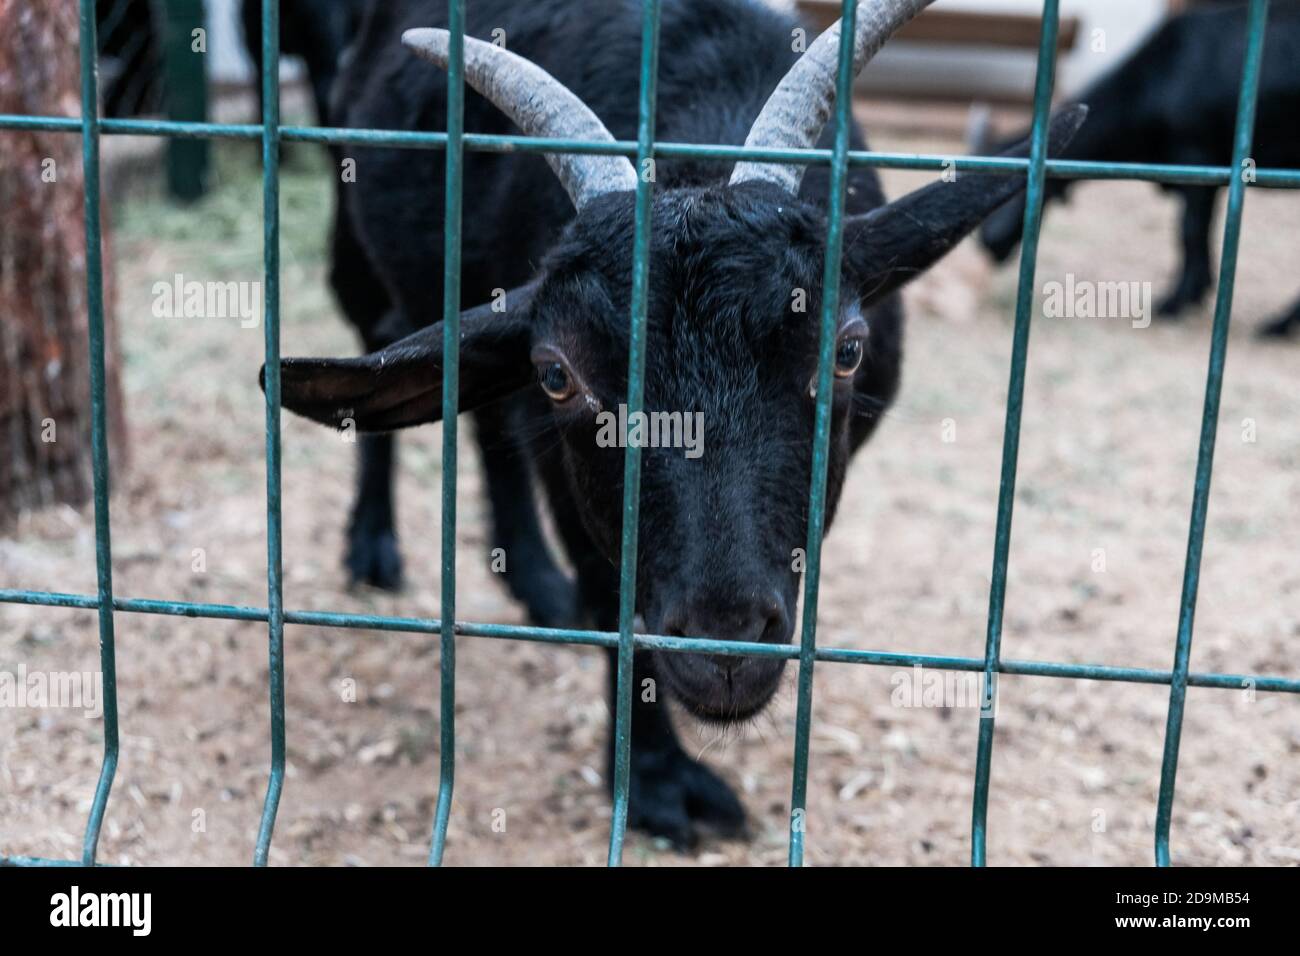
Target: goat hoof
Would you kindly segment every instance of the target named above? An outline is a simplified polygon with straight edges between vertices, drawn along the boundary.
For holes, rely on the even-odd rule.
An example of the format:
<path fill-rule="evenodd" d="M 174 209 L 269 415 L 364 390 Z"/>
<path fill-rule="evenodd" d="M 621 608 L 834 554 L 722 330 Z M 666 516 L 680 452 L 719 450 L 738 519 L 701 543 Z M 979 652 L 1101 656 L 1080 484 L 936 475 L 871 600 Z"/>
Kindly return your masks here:
<path fill-rule="evenodd" d="M 345 563 L 353 585 L 363 584 L 386 590 L 395 591 L 401 588 L 403 579 L 402 562 L 395 535 L 390 531 L 365 534 L 358 533 L 351 536 Z"/>
<path fill-rule="evenodd" d="M 579 619 L 577 589 L 574 582 L 554 565 L 549 552 L 540 543 L 534 544 L 525 541 L 508 548 L 492 548 L 492 571 L 503 571 L 506 586 L 512 597 L 525 606 L 530 624 L 546 628 L 564 628 L 576 626 Z M 508 550 L 513 563 L 508 570 L 496 566 L 498 552 Z"/>
<path fill-rule="evenodd" d="M 638 756 L 634 749 L 631 762 L 628 822 L 630 827 L 668 840 L 677 851 L 689 851 L 698 844 L 701 830 L 723 837 L 743 837 L 745 833 L 745 811 L 738 798 L 721 778 L 703 764 L 690 758 L 680 750 Z"/>
<path fill-rule="evenodd" d="M 1280 319 L 1268 323 L 1260 327 L 1256 332 L 1257 337 L 1263 339 L 1282 339 L 1290 337 L 1293 332 L 1300 328 L 1300 321 L 1292 316 L 1285 316 Z"/>
<path fill-rule="evenodd" d="M 1180 295 L 1174 294 L 1165 298 L 1158 303 L 1156 309 L 1157 315 L 1164 318 L 1174 318 L 1178 316 L 1189 303 Z"/>

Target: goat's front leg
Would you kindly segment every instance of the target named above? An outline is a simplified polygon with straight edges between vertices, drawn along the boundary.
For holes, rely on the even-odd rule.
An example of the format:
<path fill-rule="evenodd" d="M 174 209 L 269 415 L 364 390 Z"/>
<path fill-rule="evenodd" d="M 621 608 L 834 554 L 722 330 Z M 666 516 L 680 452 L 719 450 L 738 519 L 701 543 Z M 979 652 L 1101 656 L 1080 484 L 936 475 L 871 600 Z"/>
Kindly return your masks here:
<path fill-rule="evenodd" d="M 1217 189 L 1211 186 L 1188 186 L 1181 189 L 1184 200 L 1184 210 L 1181 229 L 1182 271 L 1175 285 L 1162 299 L 1156 308 L 1160 316 L 1174 316 L 1185 308 L 1199 304 L 1213 284 L 1210 256 L 1210 235 Z"/>
<path fill-rule="evenodd" d="M 400 588 L 402 581 L 402 563 L 396 537 L 394 517 L 394 478 L 395 436 L 390 433 L 360 435 L 357 491 L 348 528 L 348 544 L 344 562 L 353 584 L 362 583 L 389 590 Z"/>
<path fill-rule="evenodd" d="M 1262 326 L 1257 333 L 1262 337 L 1273 338 L 1284 338 L 1296 333 L 1300 333 L 1300 301 L 1299 299 L 1289 311 Z"/>
<path fill-rule="evenodd" d="M 402 585 L 403 567 L 395 529 L 395 466 L 397 437 L 395 433 L 367 433 L 360 436 L 358 447 L 357 489 L 350 516 L 344 562 L 352 584 L 365 584 L 388 590 L 398 590 Z M 331 282 L 350 317 L 363 331 L 363 344 L 367 352 L 374 352 L 399 340 L 414 330 L 400 310 L 390 309 L 376 322 L 363 312 L 364 303 L 382 292 L 361 255 L 354 236 L 340 226 L 336 231 Z"/>
<path fill-rule="evenodd" d="M 672 725 L 665 693 L 654 673 L 652 658 L 648 652 L 635 652 L 633 667 L 628 826 L 669 840 L 677 850 L 691 849 L 698 841 L 700 828 L 725 836 L 742 836 L 745 829 L 745 812 L 738 798 L 721 778 L 702 763 L 689 757 L 680 745 Z M 617 650 L 609 651 L 611 719 L 617 711 Z M 611 790 L 614 778 L 613 722 L 611 726 L 608 772 Z"/>
<path fill-rule="evenodd" d="M 628 823 L 630 827 L 667 839 L 678 849 L 688 849 L 698 842 L 700 829 L 706 828 L 721 835 L 744 835 L 746 813 L 737 797 L 718 775 L 686 754 L 679 743 L 671 721 L 667 693 L 655 673 L 649 652 L 636 652 L 633 659 Z M 601 631 L 617 631 L 619 610 L 619 581 L 617 568 L 599 554 L 586 533 L 556 457 L 545 458 L 541 471 L 546 482 L 558 532 L 577 574 L 579 601 L 584 618 Z M 606 779 L 612 793 L 614 777 L 614 726 L 617 709 L 617 649 L 610 649 L 608 682 L 611 720 Z"/>
<path fill-rule="evenodd" d="M 474 413 L 475 436 L 481 455 L 492 516 L 490 548 L 494 571 L 501 573 L 512 595 L 526 605 L 530 622 L 541 627 L 570 627 L 575 623 L 577 597 L 574 584 L 556 563 L 541 527 L 525 446 L 512 432 L 509 402 L 499 402 L 479 409 Z"/>

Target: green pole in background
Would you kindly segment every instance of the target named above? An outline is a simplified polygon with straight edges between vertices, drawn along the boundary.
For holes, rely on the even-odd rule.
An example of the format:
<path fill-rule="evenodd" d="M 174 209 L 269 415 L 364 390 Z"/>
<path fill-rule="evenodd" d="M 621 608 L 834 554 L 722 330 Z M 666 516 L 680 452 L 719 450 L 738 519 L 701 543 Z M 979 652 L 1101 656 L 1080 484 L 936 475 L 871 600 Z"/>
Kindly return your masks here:
<path fill-rule="evenodd" d="M 208 105 L 206 20 L 203 0 L 164 0 L 163 52 L 166 106 L 169 120 L 181 122 L 206 122 Z M 207 190 L 210 165 L 210 142 L 204 139 L 172 139 L 168 141 L 167 178 L 169 194 L 177 200 L 188 202 L 201 198 Z M 196 36 L 195 30 L 204 30 L 203 34 Z"/>

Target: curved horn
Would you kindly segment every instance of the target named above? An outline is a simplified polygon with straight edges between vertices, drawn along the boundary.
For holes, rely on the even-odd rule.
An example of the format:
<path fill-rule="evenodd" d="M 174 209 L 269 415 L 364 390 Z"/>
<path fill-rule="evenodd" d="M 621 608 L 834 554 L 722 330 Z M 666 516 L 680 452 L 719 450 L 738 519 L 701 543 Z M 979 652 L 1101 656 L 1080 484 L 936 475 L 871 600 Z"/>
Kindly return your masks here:
<path fill-rule="evenodd" d="M 465 77 L 468 84 L 507 115 L 528 136 L 573 139 L 614 143 L 614 137 L 586 104 L 539 66 L 501 47 L 466 36 L 464 42 Z M 627 156 L 556 154 L 544 155 L 577 209 L 604 193 L 635 190 L 637 182 L 634 168 Z M 421 28 L 404 31 L 402 41 L 405 46 L 444 69 L 448 68 L 450 35 L 445 29 Z"/>
<path fill-rule="evenodd" d="M 765 104 L 743 144 L 751 148 L 814 149 L 829 118 L 835 99 L 841 21 L 837 21 L 811 44 L 778 85 Z M 857 12 L 854 49 L 853 69 L 855 77 L 890 36 L 934 0 L 863 0 Z M 740 161 L 736 164 L 730 182 L 734 186 L 746 181 L 759 180 L 773 182 L 797 196 L 805 170 L 804 166 Z"/>

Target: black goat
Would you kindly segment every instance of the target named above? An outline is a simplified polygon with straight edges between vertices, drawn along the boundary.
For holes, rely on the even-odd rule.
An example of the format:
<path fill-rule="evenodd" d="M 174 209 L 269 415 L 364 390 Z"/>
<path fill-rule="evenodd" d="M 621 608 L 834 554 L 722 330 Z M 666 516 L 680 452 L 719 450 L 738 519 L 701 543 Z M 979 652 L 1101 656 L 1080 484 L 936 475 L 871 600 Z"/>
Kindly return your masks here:
<path fill-rule="evenodd" d="M 650 632 L 782 643 L 791 641 L 807 518 L 828 182 L 826 168 L 660 160 L 654 194 L 644 405 L 650 413 L 702 415 L 706 442 L 698 458 L 682 448 L 646 447 L 642 471 L 637 608 Z M 601 440 L 601 418 L 625 401 L 636 171 L 626 157 L 469 153 L 464 166 L 463 300 L 482 304 L 461 316 L 461 410 L 476 412 L 494 519 L 493 545 L 507 549 L 509 585 L 538 623 L 568 624 L 578 616 L 603 630 L 617 628 L 623 451 Z M 283 405 L 324 424 L 353 423 L 364 435 L 360 486 L 350 532 L 349 565 L 357 578 L 391 585 L 399 571 L 392 516 L 392 430 L 440 418 L 442 323 L 417 331 L 440 314 L 444 160 L 441 152 L 356 148 L 356 182 L 341 184 L 332 282 L 371 354 L 358 359 L 288 359 L 281 364 Z M 800 148 L 828 141 L 839 26 L 798 54 L 792 51 L 795 23 L 750 0 L 665 0 L 662 7 L 657 133 L 664 140 Z M 874 172 L 850 171 L 827 490 L 829 524 L 851 455 L 870 435 L 898 388 L 903 330 L 898 288 L 931 265 L 1024 184 L 1024 176 L 958 176 L 886 204 Z M 576 0 L 479 0 L 469 5 L 468 34 L 503 39 L 508 48 L 466 39 L 467 82 L 466 129 L 600 140 L 635 138 L 640 39 L 638 2 L 616 0 L 595 11 Z M 665 691 L 705 721 L 742 721 L 759 711 L 778 688 L 783 662 L 764 659 L 637 653 L 629 823 L 689 846 L 699 825 L 737 832 L 745 814 L 723 780 L 682 751 L 670 722 Z M 446 78 L 400 48 L 398 37 L 427 60 L 447 64 L 446 10 L 441 0 L 402 0 L 373 7 L 338 91 L 346 125 L 407 129 L 444 129 Z M 856 67 L 930 0 L 873 0 L 859 10 Z M 540 530 L 531 486 L 539 478 L 577 579 L 576 592 L 554 563 Z M 1079 107 L 1053 121 L 1051 147 L 1057 152 L 1084 119 Z"/>
<path fill-rule="evenodd" d="M 1165 22 L 1117 68 L 1096 82 L 1079 98 L 1093 109 L 1087 127 L 1072 142 L 1061 158 L 1095 161 L 1230 165 L 1238 94 L 1247 40 L 1246 4 L 1235 3 L 1192 10 Z M 1263 56 L 1252 158 L 1258 167 L 1297 167 L 1300 159 L 1300 3 L 1276 0 L 1271 5 Z M 1158 314 L 1169 317 L 1201 301 L 1213 283 L 1209 236 L 1218 186 L 1162 185 L 1162 189 L 1180 193 L 1184 203 L 1181 239 L 1183 258 L 1180 276 L 1158 303 Z M 991 215 L 980 231 L 981 242 L 996 261 L 1005 261 L 1020 242 L 1024 211 L 1023 196 Z M 1285 335 L 1300 328 L 1300 303 L 1262 328 L 1262 334 Z M 1048 179 L 1047 200 L 1064 197 L 1071 185 L 1068 180 Z"/>
<path fill-rule="evenodd" d="M 301 57 L 306 65 L 319 125 L 328 125 L 331 121 L 330 96 L 337 78 L 343 53 L 358 32 L 365 8 L 371 0 L 281 0 L 280 10 L 281 53 Z M 241 13 L 245 43 L 260 78 L 262 63 L 262 0 L 244 0 Z M 262 86 L 257 86 L 260 107 Z"/>

